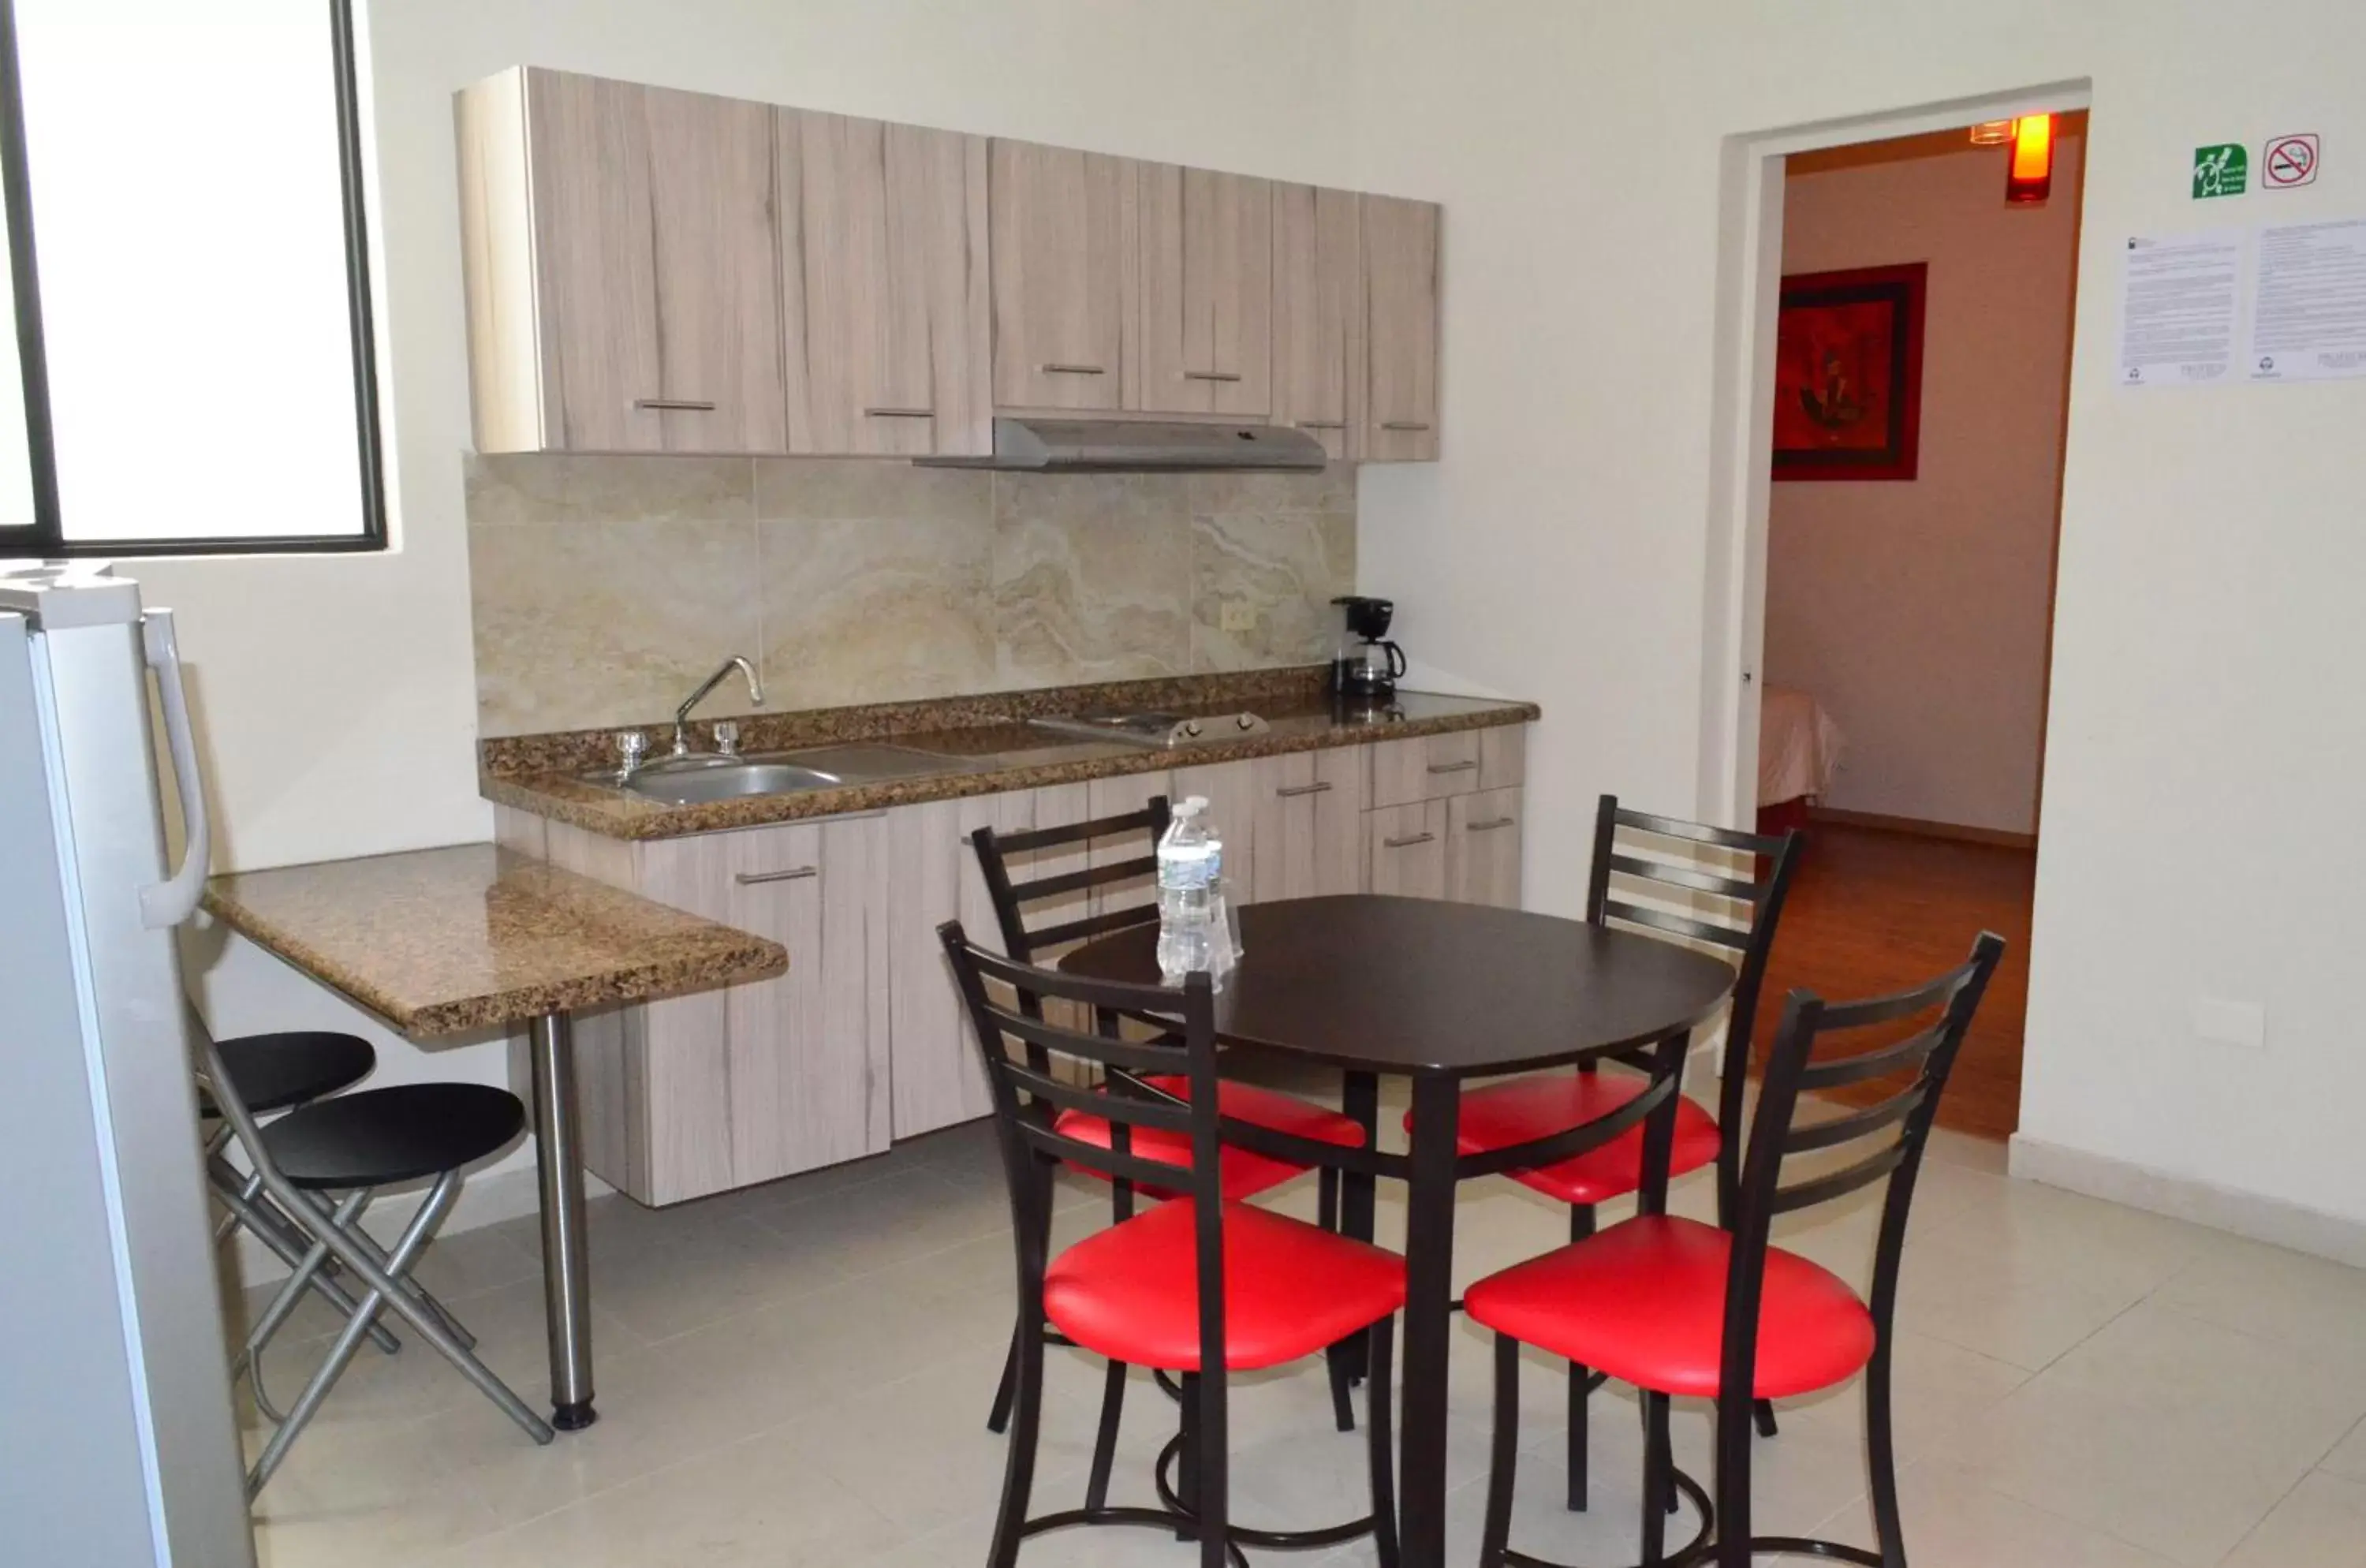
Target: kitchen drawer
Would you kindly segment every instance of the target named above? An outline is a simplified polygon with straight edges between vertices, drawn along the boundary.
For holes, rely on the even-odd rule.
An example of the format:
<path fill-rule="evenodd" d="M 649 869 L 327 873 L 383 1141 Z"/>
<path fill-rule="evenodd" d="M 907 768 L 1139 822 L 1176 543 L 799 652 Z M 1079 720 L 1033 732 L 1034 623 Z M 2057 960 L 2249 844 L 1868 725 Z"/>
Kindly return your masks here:
<path fill-rule="evenodd" d="M 1432 898 L 1448 897 L 1447 854 L 1448 828 L 1447 801 L 1427 801 L 1374 810 L 1366 814 L 1368 889 L 1374 894 Z"/>
<path fill-rule="evenodd" d="M 1525 751 L 1528 726 L 1519 723 L 1478 730 L 1480 764 L 1477 788 L 1483 792 L 1515 787 L 1525 784 Z"/>
<path fill-rule="evenodd" d="M 1371 807 L 1380 808 L 1468 794 L 1481 787 L 1481 737 L 1494 731 L 1470 730 L 1381 742 L 1371 746 L 1371 785 L 1367 795 Z"/>

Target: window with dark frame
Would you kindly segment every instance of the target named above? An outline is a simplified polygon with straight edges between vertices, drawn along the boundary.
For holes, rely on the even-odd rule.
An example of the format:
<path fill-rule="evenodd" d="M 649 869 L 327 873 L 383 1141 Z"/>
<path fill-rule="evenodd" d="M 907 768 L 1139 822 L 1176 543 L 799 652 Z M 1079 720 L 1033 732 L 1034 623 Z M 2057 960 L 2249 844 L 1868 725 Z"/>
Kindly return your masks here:
<path fill-rule="evenodd" d="M 12 558 L 375 551 L 387 546 L 383 451 L 367 252 L 363 142 L 354 0 L 313 0 L 328 8 L 328 48 L 321 66 L 332 76 L 338 195 L 342 210 L 344 311 L 348 351 L 357 528 L 331 533 L 224 531 L 142 537 L 118 525 L 105 530 L 76 527 L 71 482 L 62 484 L 52 393 L 51 332 L 44 325 L 37 233 L 41 209 L 38 148 L 28 144 L 24 37 L 17 12 L 28 0 L 0 0 L 0 207 L 5 207 L 8 282 L 13 298 L 17 378 L 21 385 L 25 477 L 0 474 L 0 562 Z M 0 431 L 0 462 L 15 444 Z M 0 419 L 13 418 L 6 397 L 0 395 Z M 30 521 L 8 515 L 29 502 Z M 137 432 L 123 436 L 128 449 L 138 446 Z M 170 254 L 160 249 L 159 265 L 170 265 Z"/>

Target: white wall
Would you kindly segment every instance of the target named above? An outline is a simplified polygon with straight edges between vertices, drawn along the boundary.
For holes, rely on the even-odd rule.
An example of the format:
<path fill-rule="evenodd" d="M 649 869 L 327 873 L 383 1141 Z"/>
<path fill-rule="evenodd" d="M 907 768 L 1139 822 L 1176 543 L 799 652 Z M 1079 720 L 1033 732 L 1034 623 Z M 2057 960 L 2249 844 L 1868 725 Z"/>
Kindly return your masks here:
<path fill-rule="evenodd" d="M 1929 265 L 1918 475 L 1910 481 L 1773 484 L 1765 583 L 1764 680 L 1813 694 L 1846 735 L 1845 759 L 1824 804 L 1883 815 L 2027 833 L 2035 829 L 2050 604 L 2082 140 L 2066 137 L 2057 146 L 2053 197 L 2043 208 L 2009 207 L 2002 198 L 2007 149 L 1989 146 L 1794 175 L 1786 181 L 1782 266 L 1786 275 L 1921 261 Z"/>
<path fill-rule="evenodd" d="M 248 869 L 490 838 L 490 818 L 474 786 L 475 710 L 460 455 L 469 441 L 451 92 L 520 62 L 806 106 L 1300 179 L 1345 183 L 1351 154 L 1346 92 L 1348 0 L 1272 6 L 1253 0 L 1009 0 L 964 6 L 918 0 L 380 0 L 367 6 L 376 151 L 381 364 L 389 412 L 396 548 L 381 556 L 150 561 L 131 566 L 151 600 L 177 609 L 209 755 L 208 787 L 221 827 L 216 869 Z M 195 941 L 208 1017 L 219 1032 L 300 1024 L 358 1029 L 380 1044 L 383 1083 L 432 1077 L 505 1081 L 498 1043 L 421 1054 L 248 943 Z M 270 431 L 255 434 L 258 494 L 267 494 Z M 496 1207 L 531 1201 L 521 1190 Z"/>
<path fill-rule="evenodd" d="M 2117 240 L 2217 223 L 2365 214 L 2366 131 L 2352 64 L 2366 49 L 2366 9 L 2345 0 L 2294 0 L 2283 29 L 2228 26 L 2225 7 L 2186 0 L 1998 0 L 1992 4 L 1615 6 L 1527 0 L 1362 0 L 1357 40 L 1358 181 L 1447 204 L 1443 462 L 1363 475 L 1359 574 L 1368 590 L 1402 597 L 1403 639 L 1432 663 L 1541 700 L 1546 718 L 1530 741 L 1529 899 L 1561 912 L 1578 908 L 1591 795 L 1606 788 L 1681 809 L 1697 798 L 1724 138 L 2084 77 L 2093 85 L 2022 1119 L 2025 1137 L 2366 1223 L 2366 1153 L 2353 1124 L 2366 1090 L 2356 1015 L 2358 789 L 2366 730 L 2354 689 L 2366 642 L 2354 601 L 2366 554 L 2357 513 L 2366 384 L 2126 393 L 2111 384 Z M 2193 147 L 2307 129 L 2324 132 L 2327 170 L 2316 188 L 2196 206 L 2186 190 Z M 2198 993 L 2267 1003 L 2264 1057 L 2202 1043 L 2188 1022 Z"/>

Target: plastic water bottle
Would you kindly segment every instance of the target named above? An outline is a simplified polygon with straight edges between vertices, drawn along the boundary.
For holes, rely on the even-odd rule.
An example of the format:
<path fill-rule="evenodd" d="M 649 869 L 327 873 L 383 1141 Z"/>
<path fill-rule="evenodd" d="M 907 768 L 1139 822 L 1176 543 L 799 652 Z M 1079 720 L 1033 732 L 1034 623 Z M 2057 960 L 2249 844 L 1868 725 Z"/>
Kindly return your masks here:
<path fill-rule="evenodd" d="M 1171 823 L 1156 848 L 1160 930 L 1156 952 L 1164 981 L 1175 986 L 1189 973 L 1201 970 L 1219 976 L 1231 967 L 1231 940 L 1219 923 L 1222 914 L 1218 893 L 1222 871 L 1222 845 L 1205 820 L 1206 798 L 1191 795 L 1176 806 Z"/>

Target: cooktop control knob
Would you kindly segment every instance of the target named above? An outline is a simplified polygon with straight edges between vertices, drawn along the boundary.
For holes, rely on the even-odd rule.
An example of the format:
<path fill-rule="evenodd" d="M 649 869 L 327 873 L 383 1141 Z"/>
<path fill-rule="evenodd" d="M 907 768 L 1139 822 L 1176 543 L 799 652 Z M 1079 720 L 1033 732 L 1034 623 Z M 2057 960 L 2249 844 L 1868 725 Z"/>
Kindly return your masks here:
<path fill-rule="evenodd" d="M 1196 739 L 1202 733 L 1200 725 L 1196 721 L 1188 721 L 1182 726 L 1184 734 L 1188 737 Z"/>

